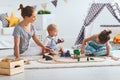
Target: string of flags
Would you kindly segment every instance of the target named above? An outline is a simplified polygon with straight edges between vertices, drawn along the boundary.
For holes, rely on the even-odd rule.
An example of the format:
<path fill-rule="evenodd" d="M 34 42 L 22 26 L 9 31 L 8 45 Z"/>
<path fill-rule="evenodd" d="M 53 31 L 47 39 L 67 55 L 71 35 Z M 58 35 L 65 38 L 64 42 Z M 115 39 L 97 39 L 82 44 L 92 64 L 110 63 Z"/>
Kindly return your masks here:
<path fill-rule="evenodd" d="M 53 4 L 56 8 L 57 6 L 58 0 L 54 0 L 50 2 Z M 65 3 L 67 3 L 67 0 L 64 0 Z"/>
<path fill-rule="evenodd" d="M 47 7 L 47 3 L 41 3 L 41 6 L 45 11 Z"/>
<path fill-rule="evenodd" d="M 40 4 L 43 9 L 45 10 L 47 8 L 47 4 L 49 3 L 42 3 Z M 51 1 L 50 1 L 56 8 L 57 6 L 58 0 L 53 0 Z M 66 3 L 69 1 L 65 0 L 63 1 Z"/>
<path fill-rule="evenodd" d="M 53 4 L 56 8 L 58 0 L 54 0 L 50 2 Z"/>

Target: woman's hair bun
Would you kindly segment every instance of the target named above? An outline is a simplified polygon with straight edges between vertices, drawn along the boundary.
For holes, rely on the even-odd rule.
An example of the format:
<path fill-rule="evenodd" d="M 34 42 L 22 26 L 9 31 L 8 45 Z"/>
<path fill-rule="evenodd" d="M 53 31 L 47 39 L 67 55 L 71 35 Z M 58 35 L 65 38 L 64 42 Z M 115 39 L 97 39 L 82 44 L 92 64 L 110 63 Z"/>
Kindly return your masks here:
<path fill-rule="evenodd" d="M 22 10 L 24 8 L 22 4 L 20 4 L 18 10 Z"/>

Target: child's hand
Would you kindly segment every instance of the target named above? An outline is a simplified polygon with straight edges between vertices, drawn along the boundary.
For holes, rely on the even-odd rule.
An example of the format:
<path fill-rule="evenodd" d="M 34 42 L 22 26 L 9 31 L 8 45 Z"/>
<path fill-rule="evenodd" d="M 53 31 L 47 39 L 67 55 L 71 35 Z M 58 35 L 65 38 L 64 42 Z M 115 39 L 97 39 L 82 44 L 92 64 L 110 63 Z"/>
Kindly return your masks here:
<path fill-rule="evenodd" d="M 111 55 L 107 55 L 107 57 L 111 57 Z"/>
<path fill-rule="evenodd" d="M 81 48 L 81 54 L 84 54 L 84 49 Z"/>

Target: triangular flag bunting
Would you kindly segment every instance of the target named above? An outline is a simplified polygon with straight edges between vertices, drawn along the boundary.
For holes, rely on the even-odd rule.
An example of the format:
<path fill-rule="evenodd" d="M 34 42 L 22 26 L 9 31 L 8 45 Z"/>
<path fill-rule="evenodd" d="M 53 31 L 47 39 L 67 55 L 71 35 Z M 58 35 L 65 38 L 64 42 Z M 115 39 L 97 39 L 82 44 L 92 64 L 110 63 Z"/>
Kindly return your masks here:
<path fill-rule="evenodd" d="M 50 2 L 53 4 L 56 8 L 58 0 L 54 0 Z"/>
<path fill-rule="evenodd" d="M 67 0 L 65 0 L 63 1 L 67 3 Z"/>
<path fill-rule="evenodd" d="M 47 7 L 47 3 L 41 3 L 41 6 L 45 11 Z"/>
<path fill-rule="evenodd" d="M 32 6 L 32 7 L 36 9 L 37 6 L 36 5 Z"/>

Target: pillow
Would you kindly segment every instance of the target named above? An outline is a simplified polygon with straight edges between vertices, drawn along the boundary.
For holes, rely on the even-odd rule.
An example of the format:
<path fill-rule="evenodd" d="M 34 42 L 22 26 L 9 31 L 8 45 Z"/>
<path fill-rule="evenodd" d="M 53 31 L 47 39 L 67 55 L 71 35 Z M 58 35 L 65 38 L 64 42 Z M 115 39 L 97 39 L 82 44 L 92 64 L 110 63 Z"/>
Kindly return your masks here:
<path fill-rule="evenodd" d="M 8 22 L 5 17 L 8 17 L 8 14 L 6 13 L 2 13 L 4 14 L 0 14 L 0 19 L 2 23 L 3 28 L 4 27 L 8 27 Z"/>
<path fill-rule="evenodd" d="M 12 12 L 10 17 L 6 17 L 6 19 L 9 23 L 8 27 L 16 26 L 20 21 L 20 18 L 15 17 L 14 13 Z"/>

